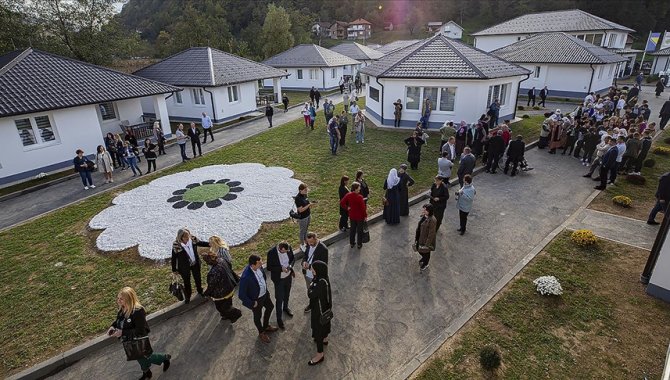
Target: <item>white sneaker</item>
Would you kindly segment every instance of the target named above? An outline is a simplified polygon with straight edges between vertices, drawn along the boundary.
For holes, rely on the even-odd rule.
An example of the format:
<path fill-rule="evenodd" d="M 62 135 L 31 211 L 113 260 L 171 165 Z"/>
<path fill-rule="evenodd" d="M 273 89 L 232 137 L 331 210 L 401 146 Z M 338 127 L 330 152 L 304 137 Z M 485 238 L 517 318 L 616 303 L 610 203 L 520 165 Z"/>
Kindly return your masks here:
<path fill-rule="evenodd" d="M 85 186 L 84 189 L 87 190 L 90 188 L 87 186 Z"/>
<path fill-rule="evenodd" d="M 90 188 L 94 189 L 96 186 L 94 185 L 90 185 Z"/>
<path fill-rule="evenodd" d="M 109 182 L 112 183 L 114 182 L 112 178 Z"/>

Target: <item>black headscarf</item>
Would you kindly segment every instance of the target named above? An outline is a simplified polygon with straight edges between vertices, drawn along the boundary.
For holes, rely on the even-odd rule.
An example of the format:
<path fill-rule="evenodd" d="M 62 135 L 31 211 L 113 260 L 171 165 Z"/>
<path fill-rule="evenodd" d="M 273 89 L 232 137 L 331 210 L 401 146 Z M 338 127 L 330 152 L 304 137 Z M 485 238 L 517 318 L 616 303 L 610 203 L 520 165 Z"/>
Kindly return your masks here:
<path fill-rule="evenodd" d="M 315 272 L 315 279 L 317 280 L 322 278 L 328 280 L 328 266 L 325 262 L 321 261 L 314 261 L 311 265 Z"/>

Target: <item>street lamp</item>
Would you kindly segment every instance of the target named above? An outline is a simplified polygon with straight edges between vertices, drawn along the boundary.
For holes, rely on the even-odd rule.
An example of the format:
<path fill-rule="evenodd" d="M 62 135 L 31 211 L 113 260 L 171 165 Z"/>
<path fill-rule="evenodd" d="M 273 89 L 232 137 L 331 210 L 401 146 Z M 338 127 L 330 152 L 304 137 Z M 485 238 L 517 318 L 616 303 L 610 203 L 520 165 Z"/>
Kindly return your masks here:
<path fill-rule="evenodd" d="M 380 13 L 380 15 L 382 19 L 382 33 L 385 29 L 385 26 L 383 14 L 382 10 L 383 8 L 382 4 L 379 4 L 378 9 Z M 384 38 L 380 39 L 380 41 L 383 45 L 383 39 Z"/>

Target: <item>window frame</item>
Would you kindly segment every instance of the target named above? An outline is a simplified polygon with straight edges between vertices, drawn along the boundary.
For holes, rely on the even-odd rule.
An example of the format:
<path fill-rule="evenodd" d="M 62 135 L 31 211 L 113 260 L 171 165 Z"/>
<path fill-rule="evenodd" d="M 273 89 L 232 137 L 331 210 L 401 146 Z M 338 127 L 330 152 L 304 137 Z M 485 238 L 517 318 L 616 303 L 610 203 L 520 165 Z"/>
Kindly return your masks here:
<path fill-rule="evenodd" d="M 229 86 L 227 87 L 228 99 L 228 103 L 236 103 L 240 102 L 239 90 L 239 86 L 237 85 L 232 85 L 234 86 Z"/>
<path fill-rule="evenodd" d="M 14 125 L 16 129 L 19 140 L 24 151 L 28 151 L 54 145 L 60 144 L 60 138 L 55 124 L 50 114 L 38 114 L 38 115 L 18 117 L 14 119 Z M 33 144 L 25 145 L 23 143 L 23 139 L 19 131 L 20 131 L 17 121 L 27 119 L 30 129 L 31 136 L 34 142 Z M 45 118 L 48 122 L 53 138 L 52 140 L 45 140 L 42 135 L 42 131 L 37 122 L 37 118 Z M 28 130 L 25 127 L 23 129 Z"/>
<path fill-rule="evenodd" d="M 183 105 L 183 100 L 182 91 L 176 91 L 174 97 L 174 104 L 179 106 Z"/>
<path fill-rule="evenodd" d="M 120 120 L 119 117 L 115 102 L 111 101 L 110 102 L 106 102 L 100 103 L 97 104 L 99 113 L 100 113 L 101 120 L 103 123 L 110 122 L 118 120 Z M 112 117 L 108 117 L 107 113 L 110 109 L 112 113 Z M 105 107 L 105 113 L 103 113 L 103 106 L 109 104 L 109 108 Z"/>
<path fill-rule="evenodd" d="M 376 87 L 369 86 L 369 94 L 371 99 L 379 103 L 380 93 L 379 89 L 375 88 Z M 376 93 L 376 98 L 373 94 L 373 89 Z"/>
<path fill-rule="evenodd" d="M 336 72 L 337 72 L 336 68 L 331 68 L 331 79 L 335 79 L 336 77 Z"/>
<path fill-rule="evenodd" d="M 539 79 L 540 78 L 541 70 L 541 66 L 535 66 L 534 74 L 533 78 L 535 79 Z"/>
<path fill-rule="evenodd" d="M 202 88 L 193 88 L 192 87 L 191 92 L 193 103 L 194 105 L 203 107 L 206 106 L 204 95 L 204 92 Z"/>
<path fill-rule="evenodd" d="M 487 109 L 491 105 L 494 99 L 497 99 L 501 108 L 507 105 L 507 102 L 510 95 L 511 87 L 511 82 L 503 83 L 489 86 L 487 102 Z M 497 91 L 495 90 L 497 86 Z"/>
<path fill-rule="evenodd" d="M 405 98 L 404 109 L 410 111 L 418 111 L 420 112 L 427 93 L 427 89 L 435 89 L 437 95 L 431 94 L 432 112 L 440 114 L 452 114 L 455 112 L 458 86 L 405 86 Z M 447 110 L 441 109 L 442 103 L 442 89 L 453 89 L 453 110 Z M 418 97 L 416 102 L 419 108 L 412 108 L 407 101 L 408 97 L 408 89 L 418 89 Z"/>
<path fill-rule="evenodd" d="M 304 78 L 303 70 L 301 69 L 297 69 L 297 74 L 296 72 L 297 80 L 303 80 Z"/>

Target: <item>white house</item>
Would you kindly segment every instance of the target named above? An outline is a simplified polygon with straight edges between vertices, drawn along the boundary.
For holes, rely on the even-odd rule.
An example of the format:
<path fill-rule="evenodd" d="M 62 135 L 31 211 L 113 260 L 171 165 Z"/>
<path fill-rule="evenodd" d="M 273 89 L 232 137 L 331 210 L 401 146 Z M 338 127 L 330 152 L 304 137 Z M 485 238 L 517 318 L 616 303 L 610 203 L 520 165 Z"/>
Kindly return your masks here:
<path fill-rule="evenodd" d="M 303 90 L 308 90 L 313 87 L 323 90 L 330 90 L 338 87 L 340 79 L 343 75 L 346 67 L 355 66 L 360 64 L 360 62 L 341 54 L 325 48 L 312 44 L 301 44 L 267 59 L 263 63 L 284 71 L 288 77 L 281 82 L 284 88 Z M 270 81 L 266 80 L 265 86 L 271 86 Z"/>
<path fill-rule="evenodd" d="M 440 32 L 439 31 L 440 29 L 443 24 L 443 22 L 439 21 L 432 21 L 426 23 L 426 31 L 430 33 Z"/>
<path fill-rule="evenodd" d="M 472 34 L 475 39 L 474 45 L 479 49 L 489 52 L 512 44 L 537 33 L 556 32 L 564 32 L 597 46 L 615 49 L 625 49 L 628 34 L 635 31 L 629 28 L 577 9 L 569 10 L 543 12 L 523 15 L 490 27 Z"/>
<path fill-rule="evenodd" d="M 434 106 L 429 120 L 429 128 L 438 128 L 447 120 L 475 122 L 480 116 L 486 112 L 491 102 L 498 98 L 501 104 L 499 116 L 501 120 L 514 118 L 517 93 L 519 82 L 529 76 L 530 71 L 467 45 L 460 41 L 448 38 L 439 33 L 432 37 L 387 55 L 371 65 L 361 69 L 360 73 L 371 76 L 367 86 L 366 115 L 377 124 L 392 125 L 394 118 L 394 102 L 399 99 L 404 107 L 400 126 L 413 127 L 421 116 L 422 102 L 429 97 Z"/>
<path fill-rule="evenodd" d="M 364 19 L 360 18 L 349 23 L 347 27 L 347 39 L 352 40 L 361 39 L 365 40 L 371 37 L 371 30 L 372 24 L 368 21 Z"/>
<path fill-rule="evenodd" d="M 442 34 L 449 38 L 458 39 L 462 39 L 463 29 L 460 25 L 453 21 L 449 21 L 446 23 L 441 25 L 437 32 Z"/>
<path fill-rule="evenodd" d="M 521 90 L 524 95 L 534 86 L 538 93 L 544 86 L 548 87 L 550 96 L 568 97 L 581 99 L 591 92 L 600 93 L 608 90 L 617 74 L 617 67 L 622 62 L 626 62 L 625 58 L 607 49 L 594 45 L 563 32 L 537 34 L 530 37 L 491 52 L 495 56 L 519 65 L 533 72 L 529 78 L 521 82 Z"/>
<path fill-rule="evenodd" d="M 133 73 L 139 76 L 181 87 L 183 91 L 175 93 L 167 102 L 168 112 L 172 120 L 186 122 L 200 122 L 203 111 L 207 113 L 214 123 L 223 123 L 257 110 L 259 93 L 259 81 L 268 79 L 273 88 L 274 100 L 281 100 L 281 77 L 288 75 L 284 71 L 209 47 L 195 47 L 183 51 Z M 142 103 L 145 113 L 154 115 L 155 111 L 150 102 Z"/>
<path fill-rule="evenodd" d="M 384 54 L 367 46 L 359 44 L 355 42 L 348 42 L 333 46 L 330 50 L 334 51 L 362 63 L 358 65 L 347 65 L 344 69 L 344 75 L 349 75 L 354 76 L 362 66 L 363 67 L 367 66 L 384 56 Z"/>
<path fill-rule="evenodd" d="M 146 99 L 158 109 L 158 118 L 166 135 L 171 134 L 165 96 L 180 88 L 29 48 L 24 50 L 11 52 L 0 57 L 0 140 L 2 144 L 0 151 L 0 186 L 31 178 L 42 172 L 51 172 L 71 166 L 77 149 L 83 149 L 87 155 L 93 154 L 98 145 L 104 144 L 104 135 L 109 132 L 122 133 L 121 124 L 133 129 L 139 138 L 151 133 L 153 124 L 144 122 L 141 99 Z"/>
<path fill-rule="evenodd" d="M 670 47 L 651 53 L 654 58 L 651 70 L 651 74 L 658 74 L 663 71 L 667 73 L 670 69 Z"/>

